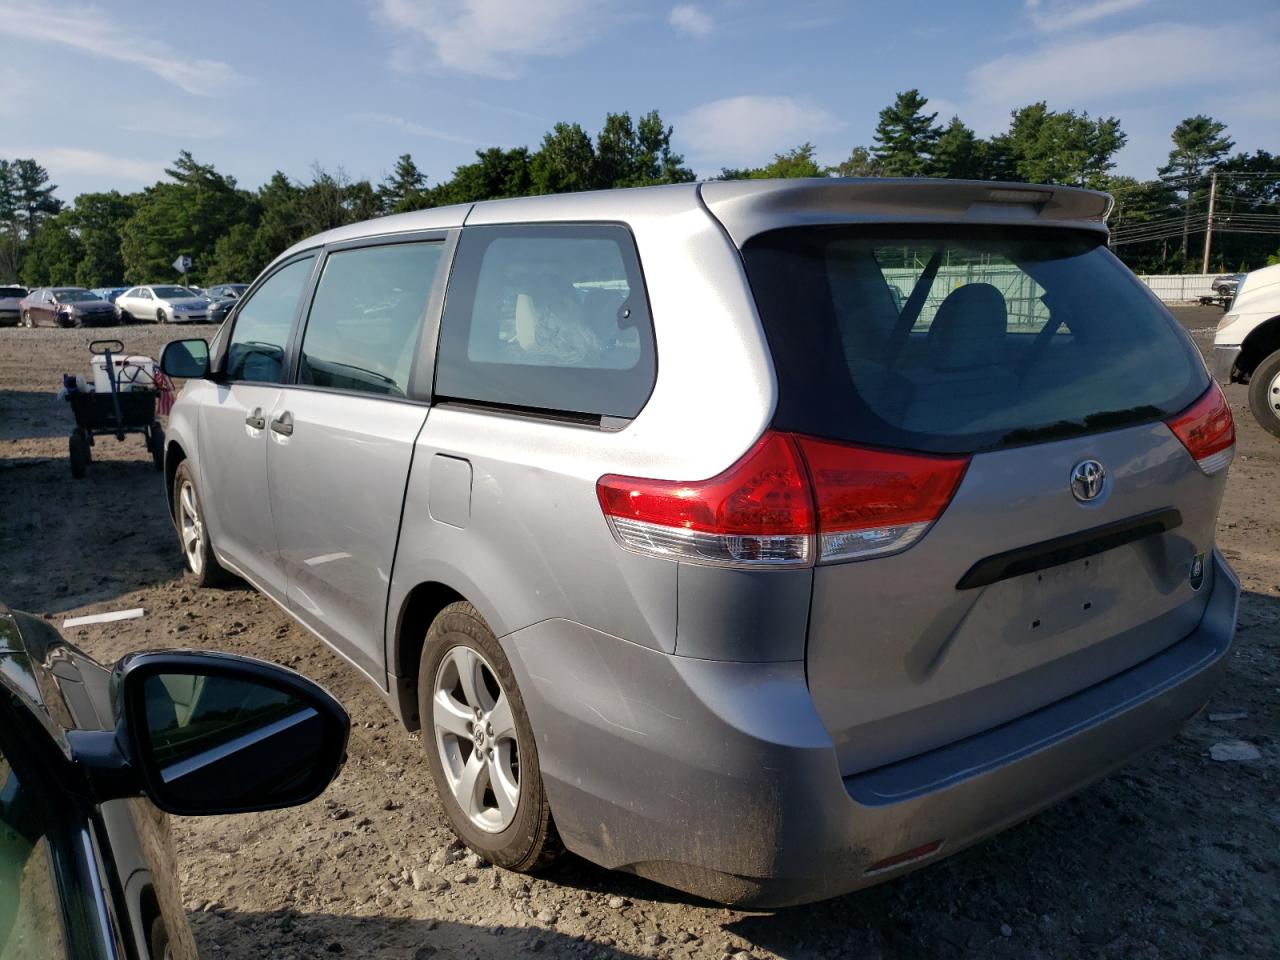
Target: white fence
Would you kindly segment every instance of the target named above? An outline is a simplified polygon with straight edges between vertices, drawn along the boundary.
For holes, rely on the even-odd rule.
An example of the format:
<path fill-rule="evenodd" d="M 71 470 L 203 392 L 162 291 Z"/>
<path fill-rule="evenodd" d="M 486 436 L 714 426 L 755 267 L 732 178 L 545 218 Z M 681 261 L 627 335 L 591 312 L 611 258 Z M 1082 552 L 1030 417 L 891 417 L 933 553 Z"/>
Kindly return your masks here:
<path fill-rule="evenodd" d="M 1210 296 L 1214 294 L 1211 283 L 1218 274 L 1191 274 L 1187 275 L 1139 275 L 1139 279 L 1149 286 L 1160 300 L 1166 302 L 1193 302 L 1204 296 Z"/>

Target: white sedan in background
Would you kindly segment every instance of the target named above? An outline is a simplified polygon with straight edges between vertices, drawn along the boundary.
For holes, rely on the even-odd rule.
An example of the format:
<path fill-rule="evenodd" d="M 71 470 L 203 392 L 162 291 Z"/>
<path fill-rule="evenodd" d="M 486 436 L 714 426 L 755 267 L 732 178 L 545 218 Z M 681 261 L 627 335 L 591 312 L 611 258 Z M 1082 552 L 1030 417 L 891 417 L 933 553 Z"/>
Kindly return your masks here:
<path fill-rule="evenodd" d="M 175 285 L 149 285 L 130 288 L 115 300 L 125 322 L 207 322 L 210 300 L 195 293 L 186 287 Z"/>

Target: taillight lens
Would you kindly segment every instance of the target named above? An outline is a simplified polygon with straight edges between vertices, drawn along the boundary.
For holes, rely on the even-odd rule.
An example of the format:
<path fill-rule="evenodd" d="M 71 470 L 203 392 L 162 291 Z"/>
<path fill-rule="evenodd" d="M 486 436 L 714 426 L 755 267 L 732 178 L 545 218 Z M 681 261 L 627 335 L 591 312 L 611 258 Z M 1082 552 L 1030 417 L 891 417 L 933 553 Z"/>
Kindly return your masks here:
<path fill-rule="evenodd" d="M 945 457 L 877 450 L 803 437 L 798 442 L 812 479 L 818 518 L 819 560 L 824 561 L 868 558 L 897 552 L 917 541 L 948 506 L 968 466 L 968 457 Z"/>
<path fill-rule="evenodd" d="M 1198 400 L 1181 413 L 1167 420 L 1166 424 L 1188 451 L 1205 474 L 1212 475 L 1226 469 L 1233 459 L 1235 442 L 1234 422 L 1228 403 L 1219 385 L 1215 381 Z"/>
<path fill-rule="evenodd" d="M 596 484 L 599 500 L 616 538 L 626 547 L 646 554 L 740 567 L 804 567 L 816 562 L 862 559 L 899 552 L 918 540 L 948 505 L 967 467 L 968 459 L 888 452 L 768 431 L 738 463 L 717 477 L 693 483 L 607 475 Z"/>
<path fill-rule="evenodd" d="M 808 480 L 793 437 L 768 431 L 742 459 L 723 473 L 708 480 L 693 482 L 654 480 L 612 475 L 603 476 L 596 485 L 599 501 L 617 539 L 624 545 L 648 554 L 735 566 L 803 567 L 813 562 L 814 514 Z"/>

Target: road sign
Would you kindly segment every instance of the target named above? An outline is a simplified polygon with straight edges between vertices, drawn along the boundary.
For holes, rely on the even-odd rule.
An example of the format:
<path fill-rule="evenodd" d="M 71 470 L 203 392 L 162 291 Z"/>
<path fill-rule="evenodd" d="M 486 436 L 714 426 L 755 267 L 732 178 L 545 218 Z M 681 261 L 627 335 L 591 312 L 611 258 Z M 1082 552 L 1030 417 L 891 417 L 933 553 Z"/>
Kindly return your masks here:
<path fill-rule="evenodd" d="M 177 272 L 184 274 L 188 272 L 192 266 L 192 259 L 188 256 L 182 255 L 175 260 L 172 265 Z"/>

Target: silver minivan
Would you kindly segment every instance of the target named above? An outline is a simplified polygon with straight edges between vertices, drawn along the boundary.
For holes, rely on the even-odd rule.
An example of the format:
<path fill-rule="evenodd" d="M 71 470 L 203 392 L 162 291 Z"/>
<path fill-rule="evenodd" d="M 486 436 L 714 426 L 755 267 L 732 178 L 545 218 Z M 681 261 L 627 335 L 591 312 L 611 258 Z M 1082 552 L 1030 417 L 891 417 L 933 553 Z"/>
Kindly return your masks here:
<path fill-rule="evenodd" d="M 416 212 L 336 229 L 290 248 L 255 281 L 213 340 L 171 343 L 164 368 L 188 381 L 169 418 L 166 466 L 173 515 L 191 573 L 204 585 L 230 573 L 249 581 L 368 676 L 409 730 L 419 728 L 438 795 L 459 838 L 493 864 L 529 871 L 563 851 L 721 901 L 776 906 L 830 897 L 932 862 L 1039 811 L 1170 736 L 1206 703 L 1231 644 L 1240 587 L 1214 545 L 1214 526 L 1235 441 L 1231 413 L 1188 336 L 1106 247 L 1106 195 L 1061 187 L 941 181 L 821 180 L 704 183 L 487 202 Z"/>

